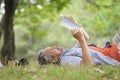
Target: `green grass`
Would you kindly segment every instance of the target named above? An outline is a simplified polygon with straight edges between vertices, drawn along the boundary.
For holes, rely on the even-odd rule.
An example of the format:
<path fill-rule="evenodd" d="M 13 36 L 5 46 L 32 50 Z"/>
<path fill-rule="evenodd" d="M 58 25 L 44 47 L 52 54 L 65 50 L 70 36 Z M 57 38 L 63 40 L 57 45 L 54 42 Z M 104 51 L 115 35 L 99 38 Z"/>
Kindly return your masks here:
<path fill-rule="evenodd" d="M 40 67 L 36 61 L 31 61 L 31 63 L 27 66 L 18 66 L 12 67 L 6 66 L 2 68 L 0 68 L 0 80 L 120 80 L 120 67 L 113 66 L 107 65 L 92 66 L 88 66 L 84 65 L 78 67 L 68 66 L 51 65 L 41 66 Z"/>

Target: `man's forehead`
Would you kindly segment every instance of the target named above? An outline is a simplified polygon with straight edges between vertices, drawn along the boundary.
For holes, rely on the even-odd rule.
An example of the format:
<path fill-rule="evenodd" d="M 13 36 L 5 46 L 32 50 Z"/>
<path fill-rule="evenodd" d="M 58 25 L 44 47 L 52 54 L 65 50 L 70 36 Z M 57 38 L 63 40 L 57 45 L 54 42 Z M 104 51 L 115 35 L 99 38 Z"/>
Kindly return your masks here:
<path fill-rule="evenodd" d="M 44 54 L 47 55 L 56 55 L 56 53 L 50 51 L 50 49 L 53 47 L 48 47 L 44 49 Z"/>

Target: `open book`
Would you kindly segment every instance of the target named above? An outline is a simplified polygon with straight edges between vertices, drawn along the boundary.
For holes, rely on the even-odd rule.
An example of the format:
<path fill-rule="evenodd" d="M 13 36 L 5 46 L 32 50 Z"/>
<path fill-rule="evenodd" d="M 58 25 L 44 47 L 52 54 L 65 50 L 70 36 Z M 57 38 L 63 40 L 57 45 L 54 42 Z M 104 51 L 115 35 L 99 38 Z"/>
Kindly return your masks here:
<path fill-rule="evenodd" d="M 62 20 L 61 25 L 66 28 L 70 30 L 73 29 L 79 29 L 81 27 L 71 19 L 69 17 L 62 15 L 60 15 L 60 16 Z"/>

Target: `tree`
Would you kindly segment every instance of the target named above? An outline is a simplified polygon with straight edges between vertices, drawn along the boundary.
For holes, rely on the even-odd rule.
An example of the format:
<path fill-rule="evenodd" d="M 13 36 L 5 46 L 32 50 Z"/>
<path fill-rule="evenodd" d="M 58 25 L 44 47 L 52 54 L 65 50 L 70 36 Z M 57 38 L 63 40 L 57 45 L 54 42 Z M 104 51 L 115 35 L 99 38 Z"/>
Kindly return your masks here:
<path fill-rule="evenodd" d="M 4 35 L 4 39 L 3 46 L 1 52 L 1 59 L 3 64 L 6 65 L 9 59 L 10 60 L 14 60 L 15 58 L 15 54 L 14 56 L 15 50 L 15 45 L 14 38 L 13 23 L 14 16 L 15 10 L 17 7 L 19 0 L 4 0 L 5 6 L 5 13 L 3 18 L 3 22 L 1 26 L 2 26 Z"/>

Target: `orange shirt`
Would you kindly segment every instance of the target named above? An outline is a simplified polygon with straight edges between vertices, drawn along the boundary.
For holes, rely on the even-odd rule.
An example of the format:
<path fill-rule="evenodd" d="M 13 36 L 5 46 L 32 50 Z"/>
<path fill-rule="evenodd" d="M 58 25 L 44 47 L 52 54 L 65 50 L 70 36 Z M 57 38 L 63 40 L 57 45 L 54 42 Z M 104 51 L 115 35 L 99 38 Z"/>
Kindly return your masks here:
<path fill-rule="evenodd" d="M 92 46 L 89 46 L 89 48 L 100 52 L 107 56 L 109 56 L 115 59 L 120 62 L 120 54 L 118 52 L 117 45 L 116 44 L 112 44 L 111 47 L 103 48 L 96 47 Z"/>

